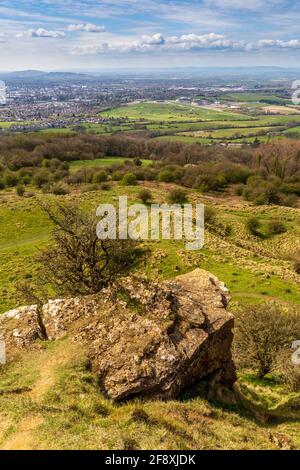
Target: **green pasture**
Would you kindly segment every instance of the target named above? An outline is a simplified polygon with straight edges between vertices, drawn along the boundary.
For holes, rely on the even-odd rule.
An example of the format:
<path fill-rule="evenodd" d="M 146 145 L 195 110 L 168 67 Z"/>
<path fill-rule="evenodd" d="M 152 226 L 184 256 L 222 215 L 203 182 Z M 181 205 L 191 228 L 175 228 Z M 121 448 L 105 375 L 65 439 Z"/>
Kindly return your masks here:
<path fill-rule="evenodd" d="M 269 103 L 269 99 L 270 100 L 276 104 L 291 104 L 291 101 L 289 99 L 283 98 L 279 96 L 274 94 L 256 93 L 234 93 L 230 94 L 225 94 L 218 98 L 219 99 L 223 101 L 247 102 L 256 102 Z"/>
<path fill-rule="evenodd" d="M 99 113 L 104 117 L 109 118 L 125 118 L 129 120 L 171 121 L 169 122 L 183 121 L 212 120 L 238 120 L 247 119 L 247 116 L 234 113 L 218 111 L 171 102 L 165 103 L 143 102 L 141 103 L 123 106 Z"/>
<path fill-rule="evenodd" d="M 106 167 L 116 165 L 122 165 L 127 160 L 131 160 L 130 158 L 116 157 L 103 157 L 105 158 L 101 158 L 92 160 L 77 160 L 70 162 L 70 167 L 71 171 L 74 171 L 80 168 L 87 167 Z M 149 166 L 152 162 L 151 160 L 143 159 L 142 160 L 142 165 L 147 166 Z"/>

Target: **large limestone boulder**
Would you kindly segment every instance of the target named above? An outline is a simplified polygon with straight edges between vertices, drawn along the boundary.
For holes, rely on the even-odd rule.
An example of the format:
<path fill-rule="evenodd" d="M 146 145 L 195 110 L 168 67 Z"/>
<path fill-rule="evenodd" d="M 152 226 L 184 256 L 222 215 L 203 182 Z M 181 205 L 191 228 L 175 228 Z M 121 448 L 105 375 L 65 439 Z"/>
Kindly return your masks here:
<path fill-rule="evenodd" d="M 90 359 L 92 367 L 99 378 L 99 385 L 102 392 L 111 399 L 120 400 L 136 396 L 167 398 L 177 397 L 184 389 L 202 380 L 208 380 L 231 387 L 236 379 L 235 370 L 231 356 L 232 331 L 234 319 L 232 315 L 226 311 L 228 300 L 228 292 L 224 285 L 213 275 L 201 269 L 192 272 L 161 283 L 151 283 L 132 277 L 123 279 L 118 285 L 104 290 L 96 296 L 68 299 L 58 299 L 50 302 L 43 307 L 43 317 L 49 337 L 54 340 L 67 334 L 84 347 Z M 36 319 L 36 306 L 18 308 L 0 317 L 0 333 L 5 339 L 9 358 L 14 356 L 20 349 L 38 347 L 39 328 Z"/>

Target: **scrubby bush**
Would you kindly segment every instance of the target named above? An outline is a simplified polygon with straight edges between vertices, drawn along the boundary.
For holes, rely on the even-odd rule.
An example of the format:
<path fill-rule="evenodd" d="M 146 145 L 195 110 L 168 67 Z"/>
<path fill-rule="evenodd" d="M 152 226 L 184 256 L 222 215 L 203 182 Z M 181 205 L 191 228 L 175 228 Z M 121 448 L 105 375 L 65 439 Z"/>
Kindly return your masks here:
<path fill-rule="evenodd" d="M 24 185 L 29 185 L 31 182 L 31 177 L 28 175 L 26 175 L 21 178 L 21 183 Z"/>
<path fill-rule="evenodd" d="M 242 196 L 244 191 L 246 187 L 244 184 L 239 184 L 237 185 L 236 185 L 234 189 L 234 193 L 239 196 Z"/>
<path fill-rule="evenodd" d="M 141 159 L 137 158 L 134 158 L 133 163 L 134 161 L 134 165 L 140 167 L 138 166 L 142 166 L 142 162 Z"/>
<path fill-rule="evenodd" d="M 176 190 L 173 190 L 169 193 L 168 200 L 171 204 L 183 204 L 187 202 L 188 201 L 187 196 L 185 192 L 179 189 L 174 189 Z"/>
<path fill-rule="evenodd" d="M 16 188 L 16 191 L 17 195 L 21 197 L 24 196 L 25 190 L 25 189 L 23 185 L 19 184 Z"/>
<path fill-rule="evenodd" d="M 168 169 L 164 169 L 160 171 L 158 175 L 158 180 L 162 182 L 174 182 L 175 180 L 175 179 L 174 175 L 172 171 Z"/>
<path fill-rule="evenodd" d="M 59 183 L 52 185 L 49 190 L 49 192 L 53 193 L 55 195 L 64 195 L 69 194 L 70 190 L 69 190 L 68 186 L 62 183 Z"/>
<path fill-rule="evenodd" d="M 299 274 L 300 274 L 300 250 L 299 250 L 291 256 L 292 261 L 293 263 L 293 267 L 296 273 Z"/>
<path fill-rule="evenodd" d="M 135 185 L 137 184 L 137 180 L 135 175 L 133 173 L 129 172 L 124 175 L 122 179 L 122 183 L 124 186 L 128 186 Z"/>
<path fill-rule="evenodd" d="M 101 171 L 101 172 L 95 174 L 93 178 L 93 182 L 96 183 L 101 183 L 107 181 L 108 177 L 107 173 L 105 171 Z"/>
<path fill-rule="evenodd" d="M 215 208 L 211 206 L 205 206 L 204 213 L 205 226 L 206 225 L 215 225 L 217 217 L 217 212 Z"/>
<path fill-rule="evenodd" d="M 226 184 L 226 180 L 224 176 L 224 175 L 200 174 L 202 175 L 199 175 L 196 181 L 195 188 L 200 190 L 201 192 L 216 191 L 223 188 Z"/>
<path fill-rule="evenodd" d="M 259 378 L 262 378 L 276 368 L 281 355 L 285 350 L 291 352 L 291 345 L 294 340 L 300 338 L 300 314 L 296 312 L 284 311 L 283 308 L 275 304 L 270 303 L 266 304 L 249 306 L 236 315 L 236 324 L 234 346 L 236 362 L 242 368 L 248 368 L 254 370 Z"/>
<path fill-rule="evenodd" d="M 260 227 L 261 229 L 261 224 L 258 218 L 254 216 L 250 216 L 247 220 L 246 223 L 246 227 L 248 232 L 253 235 L 258 235 L 259 231 Z"/>
<path fill-rule="evenodd" d="M 4 178 L 5 186 L 11 187 L 16 186 L 19 182 L 20 178 L 17 172 L 7 171 L 4 174 Z"/>
<path fill-rule="evenodd" d="M 142 189 L 139 193 L 139 199 L 145 204 L 151 201 L 152 199 L 152 193 L 147 189 Z"/>
<path fill-rule="evenodd" d="M 123 177 L 123 176 L 122 172 L 118 171 L 114 171 L 111 176 L 112 181 L 120 181 Z"/>
<path fill-rule="evenodd" d="M 294 364 L 291 359 L 291 356 L 294 350 L 290 349 L 282 351 L 278 356 L 278 360 L 276 362 L 276 369 L 275 371 L 286 385 L 292 390 L 290 391 L 299 392 L 300 390 L 300 368 L 299 364 Z"/>
<path fill-rule="evenodd" d="M 49 182 L 50 177 L 50 173 L 49 171 L 45 169 L 40 169 L 35 175 L 33 179 L 33 183 L 36 187 L 40 188 L 44 185 Z"/>
<path fill-rule="evenodd" d="M 296 195 L 295 194 L 291 194 L 287 195 L 283 194 L 281 196 L 281 201 L 280 205 L 288 207 L 295 207 L 297 204 L 297 200 L 298 200 Z"/>
<path fill-rule="evenodd" d="M 247 180 L 247 184 L 244 188 L 242 192 L 242 196 L 247 200 L 252 201 L 257 205 L 269 205 L 273 204 L 287 206 L 294 206 L 297 198 L 295 194 L 285 194 L 282 190 L 282 186 L 281 181 L 277 178 L 270 178 L 267 180 L 262 178 L 258 176 L 253 176 Z"/>
<path fill-rule="evenodd" d="M 269 221 L 267 227 L 267 232 L 270 236 L 279 234 L 284 233 L 288 230 L 287 229 L 285 225 L 281 220 L 277 219 L 272 219 L 274 220 Z"/>

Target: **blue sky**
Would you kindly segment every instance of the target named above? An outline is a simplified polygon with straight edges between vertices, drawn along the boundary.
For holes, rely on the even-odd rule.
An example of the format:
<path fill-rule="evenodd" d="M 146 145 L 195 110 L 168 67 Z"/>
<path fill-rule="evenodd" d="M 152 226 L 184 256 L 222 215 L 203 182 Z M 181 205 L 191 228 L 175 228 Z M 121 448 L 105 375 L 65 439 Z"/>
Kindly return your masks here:
<path fill-rule="evenodd" d="M 19 70 L 32 68 L 49 70 L 58 69 L 97 69 L 117 67 L 223 66 L 272 65 L 300 67 L 300 2 L 288 0 L 100 0 L 12 0 L 0 2 L 0 70 Z"/>

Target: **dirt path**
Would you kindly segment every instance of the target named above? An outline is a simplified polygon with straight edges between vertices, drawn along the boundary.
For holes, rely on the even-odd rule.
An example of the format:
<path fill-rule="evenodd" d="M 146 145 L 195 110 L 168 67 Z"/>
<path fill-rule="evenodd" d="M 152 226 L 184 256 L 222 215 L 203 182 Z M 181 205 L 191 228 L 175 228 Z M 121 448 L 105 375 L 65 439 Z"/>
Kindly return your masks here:
<path fill-rule="evenodd" d="M 56 382 L 58 372 L 60 368 L 67 364 L 76 351 L 76 346 L 73 344 L 63 342 L 54 347 L 52 351 L 45 351 L 41 353 L 40 362 L 40 375 L 37 381 L 29 392 L 25 392 L 24 396 L 28 397 L 35 402 L 41 402 L 48 391 Z M 17 425 L 10 422 L 3 429 L 1 434 L 4 435 L 5 432 L 9 427 L 14 425 L 16 428 L 12 434 L 5 440 L 1 447 L 1 450 L 27 450 L 34 449 L 35 445 L 35 429 L 42 424 L 44 420 L 43 416 L 40 413 L 35 415 L 29 415 L 23 418 Z"/>
<path fill-rule="evenodd" d="M 36 428 L 43 422 L 43 418 L 40 416 L 30 416 L 32 417 L 27 417 L 22 420 L 18 425 L 17 429 L 5 442 L 1 448 L 1 450 L 30 450 L 34 448 L 35 441 L 34 436 L 32 432 Z"/>
<path fill-rule="evenodd" d="M 36 401 L 40 401 L 47 392 L 55 383 L 57 375 L 58 370 L 62 367 L 67 364 L 71 357 L 74 355 L 75 345 L 69 344 L 63 344 L 62 347 L 56 348 L 50 356 L 43 362 L 42 367 L 40 371 L 40 376 L 34 386 L 28 394 L 32 399 Z"/>

